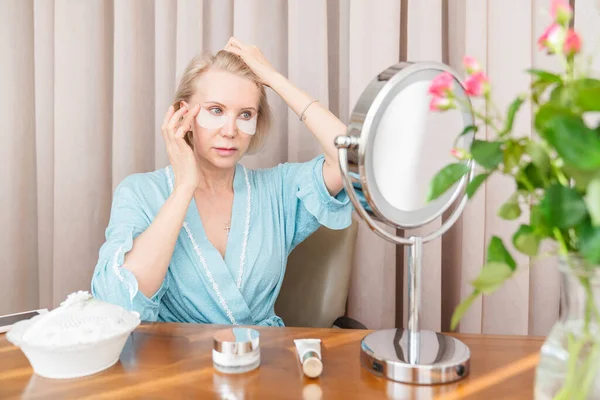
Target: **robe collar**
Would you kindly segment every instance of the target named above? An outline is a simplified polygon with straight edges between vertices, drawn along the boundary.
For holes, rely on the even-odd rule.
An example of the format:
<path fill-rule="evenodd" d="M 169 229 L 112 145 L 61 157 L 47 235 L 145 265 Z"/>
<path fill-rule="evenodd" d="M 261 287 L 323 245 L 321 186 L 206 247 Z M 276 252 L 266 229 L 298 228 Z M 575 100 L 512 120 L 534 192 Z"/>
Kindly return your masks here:
<path fill-rule="evenodd" d="M 199 275 L 208 290 L 206 291 L 220 311 L 223 321 L 215 321 L 215 323 L 252 324 L 253 321 L 248 303 L 243 297 L 241 289 L 243 284 L 250 224 L 251 204 L 252 196 L 248 170 L 243 166 L 237 163 L 234 175 L 233 185 L 234 195 L 230 230 L 224 260 L 219 252 L 208 239 L 199 215 L 195 198 L 190 202 L 179 237 L 184 249 L 194 264 Z M 166 172 L 170 192 L 172 192 L 174 178 L 172 167 L 168 165 Z M 234 266 L 231 270 L 228 265 Z"/>

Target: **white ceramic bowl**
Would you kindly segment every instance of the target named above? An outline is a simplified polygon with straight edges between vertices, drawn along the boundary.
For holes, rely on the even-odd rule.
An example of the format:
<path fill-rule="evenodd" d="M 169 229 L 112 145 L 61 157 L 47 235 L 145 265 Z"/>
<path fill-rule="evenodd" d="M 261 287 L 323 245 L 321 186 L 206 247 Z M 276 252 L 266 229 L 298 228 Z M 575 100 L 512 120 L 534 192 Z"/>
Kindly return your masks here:
<path fill-rule="evenodd" d="M 138 313 L 128 311 L 118 306 L 77 294 L 82 298 L 66 303 L 46 314 L 39 315 L 29 320 L 21 321 L 13 325 L 7 335 L 7 340 L 20 348 L 28 359 L 35 373 L 42 377 L 54 379 L 65 379 L 81 377 L 97 373 L 113 366 L 118 360 L 129 335 L 141 322 Z"/>

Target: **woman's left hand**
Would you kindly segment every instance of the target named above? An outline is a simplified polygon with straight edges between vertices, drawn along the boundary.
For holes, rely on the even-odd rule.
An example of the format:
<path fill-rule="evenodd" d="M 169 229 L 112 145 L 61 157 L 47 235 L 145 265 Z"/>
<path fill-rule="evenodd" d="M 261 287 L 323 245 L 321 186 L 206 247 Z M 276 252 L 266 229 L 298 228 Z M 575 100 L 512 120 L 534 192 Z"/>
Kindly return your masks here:
<path fill-rule="evenodd" d="M 241 57 L 248 66 L 260 79 L 263 85 L 271 87 L 272 80 L 277 74 L 277 72 L 268 61 L 262 53 L 256 46 L 247 45 L 233 37 L 231 37 L 225 47 L 224 50 L 228 51 Z"/>

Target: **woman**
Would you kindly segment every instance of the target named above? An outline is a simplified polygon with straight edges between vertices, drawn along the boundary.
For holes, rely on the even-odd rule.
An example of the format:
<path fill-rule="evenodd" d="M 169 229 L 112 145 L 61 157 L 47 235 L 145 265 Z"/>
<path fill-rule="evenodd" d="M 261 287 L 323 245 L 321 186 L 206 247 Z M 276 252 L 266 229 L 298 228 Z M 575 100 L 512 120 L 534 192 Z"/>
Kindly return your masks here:
<path fill-rule="evenodd" d="M 92 293 L 98 298 L 140 313 L 143 320 L 156 321 L 270 325 L 283 327 L 283 321 L 274 314 L 274 305 L 283 280 L 287 258 L 292 249 L 322 225 L 336 230 L 350 226 L 352 208 L 343 189 L 333 138 L 345 132 L 345 125 L 316 101 L 295 87 L 271 66 L 256 47 L 246 45 L 232 37 L 223 50 L 212 56 L 203 55 L 192 60 L 185 71 L 176 94 L 175 104 L 166 114 L 162 128 L 170 163 L 167 168 L 149 173 L 131 175 L 122 181 L 115 191 L 109 224 L 92 280 Z M 287 163 L 265 170 L 248 170 L 237 162 L 249 151 L 255 151 L 269 128 L 270 114 L 264 86 L 272 88 L 305 123 L 322 147 L 324 154 L 306 163 Z"/>

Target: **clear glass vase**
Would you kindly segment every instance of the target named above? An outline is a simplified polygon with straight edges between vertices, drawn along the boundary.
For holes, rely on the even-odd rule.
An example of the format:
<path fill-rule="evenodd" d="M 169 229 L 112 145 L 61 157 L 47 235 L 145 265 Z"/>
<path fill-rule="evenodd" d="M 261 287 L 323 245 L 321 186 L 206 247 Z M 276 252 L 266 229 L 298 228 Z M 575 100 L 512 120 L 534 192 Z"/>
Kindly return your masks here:
<path fill-rule="evenodd" d="M 536 400 L 564 399 L 575 400 L 600 399 L 600 266 L 590 266 L 575 254 L 560 260 L 561 284 L 561 296 L 560 319 L 553 327 L 541 349 L 540 358 L 536 373 L 535 396 Z"/>

